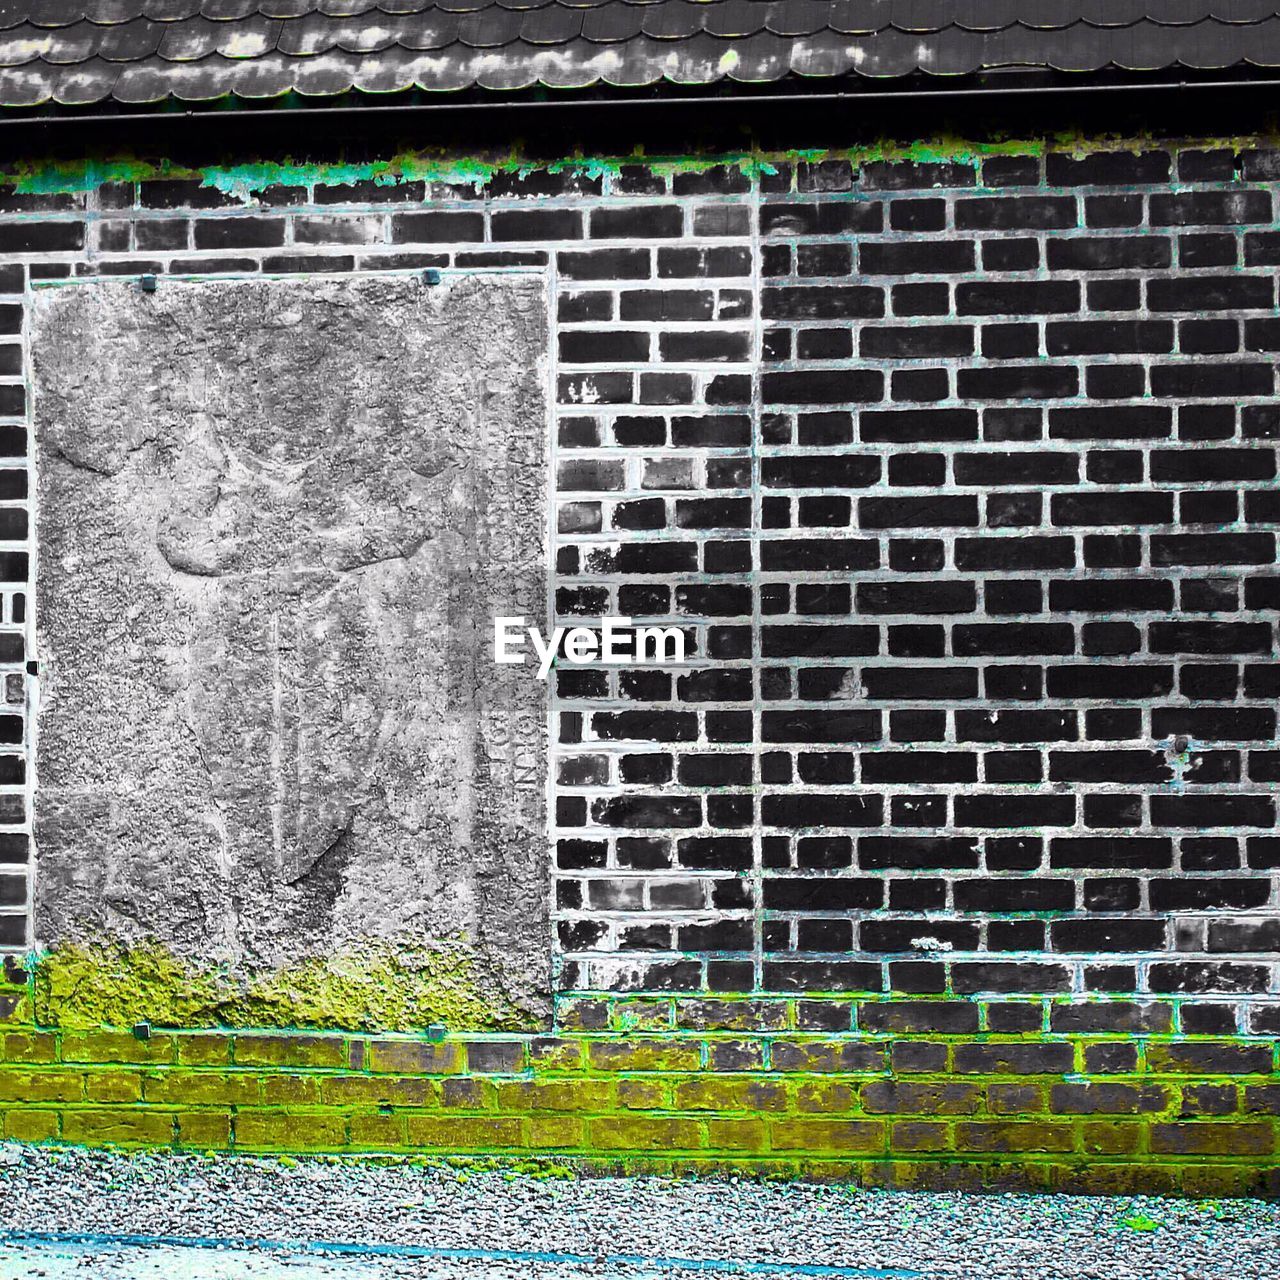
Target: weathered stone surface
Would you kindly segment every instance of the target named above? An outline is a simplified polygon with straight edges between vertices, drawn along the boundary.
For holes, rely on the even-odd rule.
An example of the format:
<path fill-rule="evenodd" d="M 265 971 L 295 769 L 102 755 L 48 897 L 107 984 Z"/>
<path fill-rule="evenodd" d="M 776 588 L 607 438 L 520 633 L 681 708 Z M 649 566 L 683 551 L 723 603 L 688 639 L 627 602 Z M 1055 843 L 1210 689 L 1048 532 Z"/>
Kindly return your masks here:
<path fill-rule="evenodd" d="M 495 613 L 546 617 L 544 301 L 532 277 L 490 275 L 428 288 L 412 278 L 164 284 L 152 295 L 122 283 L 91 283 L 41 291 L 34 306 L 39 561 L 38 630 L 42 686 L 37 763 L 38 939 L 43 946 L 89 937 L 160 941 L 182 957 L 250 973 L 378 943 L 455 941 L 475 954 L 477 977 L 536 1014 L 545 1007 L 548 957 L 544 686 L 525 668 L 494 665 L 490 637 Z"/>

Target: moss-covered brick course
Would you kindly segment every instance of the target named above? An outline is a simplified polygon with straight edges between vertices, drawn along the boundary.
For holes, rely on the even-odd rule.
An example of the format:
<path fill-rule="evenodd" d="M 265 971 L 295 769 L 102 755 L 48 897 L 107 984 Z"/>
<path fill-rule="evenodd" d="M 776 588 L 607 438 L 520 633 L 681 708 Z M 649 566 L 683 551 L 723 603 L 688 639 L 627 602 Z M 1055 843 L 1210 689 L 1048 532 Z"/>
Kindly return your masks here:
<path fill-rule="evenodd" d="M 153 1028 L 46 1029 L 9 1023 L 0 1037 L 0 1119 L 4 1138 L 21 1141 L 241 1152 L 388 1154 L 515 1159 L 552 1158 L 591 1170 L 691 1171 L 850 1179 L 879 1186 L 1031 1188 L 1097 1192 L 1280 1193 L 1280 1070 L 1273 1036 L 1191 1036 L 1176 1031 L 1177 1005 L 1135 1006 L 1132 1001 L 1028 1001 L 1036 1025 L 1014 1034 L 982 1030 L 1007 1002 L 858 998 L 824 1002 L 856 1029 L 835 1033 L 803 1029 L 819 1000 L 578 999 L 563 1002 L 560 1028 L 548 1035 L 451 1034 L 440 1040 L 420 1036 L 237 1030 L 195 1032 Z M 1129 1031 L 1136 1010 L 1153 1030 Z M 647 1023 L 645 1030 L 610 1029 L 633 1020 Z"/>

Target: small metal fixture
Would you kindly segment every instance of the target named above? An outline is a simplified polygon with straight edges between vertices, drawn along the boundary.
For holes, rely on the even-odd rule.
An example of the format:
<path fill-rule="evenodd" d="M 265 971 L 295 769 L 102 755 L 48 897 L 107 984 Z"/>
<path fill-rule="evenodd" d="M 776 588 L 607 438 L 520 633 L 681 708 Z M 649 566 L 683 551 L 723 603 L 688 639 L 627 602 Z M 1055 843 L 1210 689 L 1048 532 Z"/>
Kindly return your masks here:
<path fill-rule="evenodd" d="M 149 1041 L 152 1033 L 150 1022 L 143 1021 L 135 1024 L 132 1028 L 132 1033 L 135 1038 L 140 1041 Z"/>
<path fill-rule="evenodd" d="M 446 1034 L 446 1028 L 444 1024 L 438 1023 L 428 1024 L 426 1031 L 426 1036 L 429 1041 L 433 1042 L 444 1041 Z"/>
<path fill-rule="evenodd" d="M 423 277 L 424 283 L 428 286 L 434 286 L 440 284 L 442 279 L 440 270 L 436 268 L 426 268 L 423 273 Z"/>
<path fill-rule="evenodd" d="M 28 675 L 33 676 L 38 676 L 39 672 L 38 662 L 35 660 L 28 660 L 26 664 L 26 670 Z"/>
<path fill-rule="evenodd" d="M 155 275 L 145 274 L 140 277 L 140 287 L 142 292 L 147 293 L 155 293 L 157 286 L 157 280 Z"/>

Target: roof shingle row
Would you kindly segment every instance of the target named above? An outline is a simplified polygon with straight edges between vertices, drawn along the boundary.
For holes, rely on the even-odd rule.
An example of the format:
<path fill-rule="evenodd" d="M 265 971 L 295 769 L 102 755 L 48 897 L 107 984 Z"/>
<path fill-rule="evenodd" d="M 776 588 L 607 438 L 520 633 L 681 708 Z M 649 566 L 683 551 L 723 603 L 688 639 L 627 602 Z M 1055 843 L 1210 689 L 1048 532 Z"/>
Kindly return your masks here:
<path fill-rule="evenodd" d="M 958 76 L 996 68 L 1030 68 L 1074 72 L 1280 67 L 1280 0 L 0 0 L 0 103 L 14 107 L 103 102 L 203 101 L 231 95 L 264 99 L 292 91 L 317 97 L 359 91 L 567 88 L 778 81 L 791 76 L 891 78 L 915 74 Z"/>
<path fill-rule="evenodd" d="M 1229 24 L 1249 24 L 1280 14 L 1274 0 L 873 0 L 703 0 L 688 7 L 711 11 L 771 11 L 771 20 L 783 11 L 814 15 L 833 15 L 832 29 L 870 33 L 892 27 L 902 31 L 938 31 L 951 26 L 974 31 L 1000 30 L 1016 23 L 1039 30 L 1062 30 L 1081 22 L 1100 27 L 1125 27 L 1146 19 L 1161 25 L 1190 25 L 1207 19 Z M 181 22 L 198 16 L 215 22 L 238 22 L 254 16 L 283 20 L 322 17 L 404 16 L 432 12 L 472 13 L 497 8 L 514 11 L 537 10 L 556 2 L 574 9 L 670 7 L 669 0 L 0 0 L 0 29 L 22 25 L 57 29 L 87 21 L 97 25 L 120 25 L 143 17 L 162 23 Z"/>

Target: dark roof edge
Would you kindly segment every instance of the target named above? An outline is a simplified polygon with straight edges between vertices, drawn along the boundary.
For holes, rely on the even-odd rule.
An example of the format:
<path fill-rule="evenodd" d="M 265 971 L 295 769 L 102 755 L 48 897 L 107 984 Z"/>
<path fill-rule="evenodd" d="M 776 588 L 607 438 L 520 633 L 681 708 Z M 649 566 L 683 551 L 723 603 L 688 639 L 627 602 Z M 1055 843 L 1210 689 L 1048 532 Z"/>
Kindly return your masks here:
<path fill-rule="evenodd" d="M 136 155 L 190 168 L 245 162 L 379 162 L 402 152 L 517 153 L 536 163 L 577 155 L 711 156 L 757 151 L 772 153 L 918 142 L 942 138 L 997 142 L 1073 135 L 1117 140 L 1253 138 L 1280 134 L 1280 79 L 1203 77 L 1153 78 L 1082 84 L 1075 77 L 1030 81 L 1001 75 L 998 85 L 971 81 L 926 93 L 898 82 L 891 88 L 867 91 L 855 83 L 818 82 L 804 91 L 633 96 L 454 99 L 326 99 L 323 103 L 269 107 L 238 104 L 151 112 L 86 112 L 56 116 L 0 115 L 0 166 L 26 163 L 35 158 L 62 163 Z"/>
<path fill-rule="evenodd" d="M 922 74 L 869 85 L 866 79 L 794 81 L 782 92 L 778 82 L 757 87 L 720 82 L 704 87 L 671 85 L 635 90 L 550 91 L 542 88 L 499 95 L 481 90 L 435 95 L 416 90 L 393 94 L 363 94 L 357 91 L 331 97 L 310 99 L 294 94 L 267 100 L 242 99 L 230 96 L 195 105 L 169 98 L 140 110 L 121 104 L 117 110 L 97 104 L 82 108 L 60 106 L 19 109 L 0 107 L 0 128 L 65 124 L 203 121 L 254 118 L 258 120 L 341 115 L 390 116 L 435 113 L 487 114 L 529 109 L 568 112 L 586 108 L 628 110 L 723 106 L 758 108 L 781 104 L 807 104 L 932 102 L 990 106 L 1009 99 L 1089 100 L 1119 95 L 1130 98 L 1158 95 L 1169 98 L 1191 91 L 1237 92 L 1273 89 L 1280 85 L 1280 70 L 1268 73 L 1251 67 L 1237 77 L 1219 72 L 1177 72 L 1094 74 L 1086 78 L 1072 73 L 1004 71 L 947 79 Z"/>

